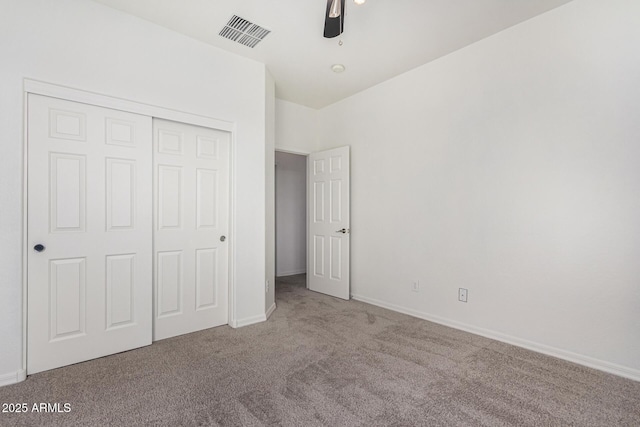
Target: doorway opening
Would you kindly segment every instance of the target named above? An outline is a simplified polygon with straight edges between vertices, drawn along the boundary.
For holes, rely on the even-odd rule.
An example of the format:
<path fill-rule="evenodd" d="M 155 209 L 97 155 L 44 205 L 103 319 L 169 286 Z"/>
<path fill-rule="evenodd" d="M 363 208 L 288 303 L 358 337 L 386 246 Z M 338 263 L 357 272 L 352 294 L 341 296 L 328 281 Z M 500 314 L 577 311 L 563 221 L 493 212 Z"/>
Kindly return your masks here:
<path fill-rule="evenodd" d="M 307 289 L 346 300 L 350 300 L 350 146 L 345 146 L 303 155 L 296 153 L 275 151 L 275 160 L 275 271 L 275 277 L 289 277 L 299 274 L 305 274 L 302 281 Z"/>
<path fill-rule="evenodd" d="M 275 158 L 275 249 L 275 259 L 276 291 L 278 291 L 278 284 L 284 281 L 288 282 L 293 280 L 297 283 L 306 283 L 305 277 L 307 270 L 307 156 L 279 151 L 275 151 Z"/>

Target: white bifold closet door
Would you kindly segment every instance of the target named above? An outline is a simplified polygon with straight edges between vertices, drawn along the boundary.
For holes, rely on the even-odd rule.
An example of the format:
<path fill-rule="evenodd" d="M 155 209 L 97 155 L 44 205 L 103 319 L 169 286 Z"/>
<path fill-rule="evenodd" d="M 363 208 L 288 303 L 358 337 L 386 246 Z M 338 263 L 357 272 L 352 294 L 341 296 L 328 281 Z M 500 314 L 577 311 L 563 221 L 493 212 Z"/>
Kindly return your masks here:
<path fill-rule="evenodd" d="M 152 134 L 152 118 L 64 100 L 29 94 L 28 99 L 28 192 L 27 200 L 28 288 L 27 370 L 30 374 L 150 344 L 152 337 L 152 164 L 151 156 Z"/>
<path fill-rule="evenodd" d="M 226 132 L 154 118 L 154 183 L 155 215 L 154 238 L 155 265 L 154 273 L 154 341 L 228 323 L 228 286 L 229 178 L 230 134 Z"/>

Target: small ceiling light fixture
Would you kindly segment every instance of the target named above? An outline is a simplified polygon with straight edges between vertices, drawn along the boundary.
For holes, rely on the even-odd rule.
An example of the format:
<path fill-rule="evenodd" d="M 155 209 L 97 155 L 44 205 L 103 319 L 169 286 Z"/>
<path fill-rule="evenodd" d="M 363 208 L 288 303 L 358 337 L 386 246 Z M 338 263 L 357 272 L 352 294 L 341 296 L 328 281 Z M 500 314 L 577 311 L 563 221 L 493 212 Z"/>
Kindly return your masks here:
<path fill-rule="evenodd" d="M 342 64 L 333 64 L 331 67 L 332 71 L 336 73 L 342 73 L 344 70 L 345 72 L 345 66 Z"/>
<path fill-rule="evenodd" d="M 365 0 L 354 0 L 354 3 L 358 5 L 361 5 L 365 3 L 367 1 Z"/>
<path fill-rule="evenodd" d="M 329 18 L 336 18 L 340 16 L 341 14 L 341 0 L 333 0 L 331 4 L 329 14 Z"/>

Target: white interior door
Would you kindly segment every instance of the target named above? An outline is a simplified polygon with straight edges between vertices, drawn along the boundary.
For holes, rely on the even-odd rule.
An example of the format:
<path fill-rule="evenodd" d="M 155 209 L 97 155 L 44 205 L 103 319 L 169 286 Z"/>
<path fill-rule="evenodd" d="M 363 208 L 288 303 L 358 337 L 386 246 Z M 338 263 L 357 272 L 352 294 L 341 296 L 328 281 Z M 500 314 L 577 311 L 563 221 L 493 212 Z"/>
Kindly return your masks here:
<path fill-rule="evenodd" d="M 115 353 L 150 344 L 152 327 L 152 203 L 151 118 L 134 114 L 36 95 L 28 95 L 28 259 L 28 299 L 27 370 L 29 374 Z"/>
<path fill-rule="evenodd" d="M 315 153 L 309 155 L 307 168 L 308 178 L 308 214 L 309 218 L 308 235 L 308 258 L 307 279 L 309 289 L 348 300 L 350 295 L 350 177 L 349 146 Z"/>
<path fill-rule="evenodd" d="M 230 134 L 226 132 L 164 120 L 154 119 L 154 178 L 155 208 L 154 247 L 155 255 L 154 300 L 154 341 L 228 323 L 228 248 L 229 214 L 229 164 Z"/>

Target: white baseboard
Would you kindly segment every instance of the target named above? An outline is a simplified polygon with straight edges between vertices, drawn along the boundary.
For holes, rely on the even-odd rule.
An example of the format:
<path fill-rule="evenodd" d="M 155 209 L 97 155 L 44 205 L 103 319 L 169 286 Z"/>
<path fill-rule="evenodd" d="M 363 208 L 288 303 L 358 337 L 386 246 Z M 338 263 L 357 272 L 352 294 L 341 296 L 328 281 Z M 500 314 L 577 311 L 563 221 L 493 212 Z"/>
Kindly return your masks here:
<path fill-rule="evenodd" d="M 302 268 L 302 269 L 293 270 L 284 272 L 280 272 L 276 273 L 276 276 L 279 277 L 283 277 L 300 274 L 306 273 L 306 268 Z"/>
<path fill-rule="evenodd" d="M 268 319 L 275 310 L 276 308 L 276 303 L 274 302 L 265 313 L 265 317 Z"/>
<path fill-rule="evenodd" d="M 24 381 L 26 378 L 26 371 L 22 369 L 19 371 L 7 374 L 0 375 L 0 386 L 4 386 L 13 384 Z"/>
<path fill-rule="evenodd" d="M 238 328 L 258 323 L 263 322 L 267 320 L 267 318 L 264 313 L 261 315 L 255 316 L 242 319 L 237 319 L 234 323 L 229 325 L 234 328 Z"/>
<path fill-rule="evenodd" d="M 640 370 L 634 369 L 587 356 L 550 346 L 515 337 L 498 332 L 482 328 L 419 311 L 359 295 L 351 295 L 352 299 L 391 310 L 471 333 L 544 354 L 616 375 L 637 381 L 640 381 Z"/>

